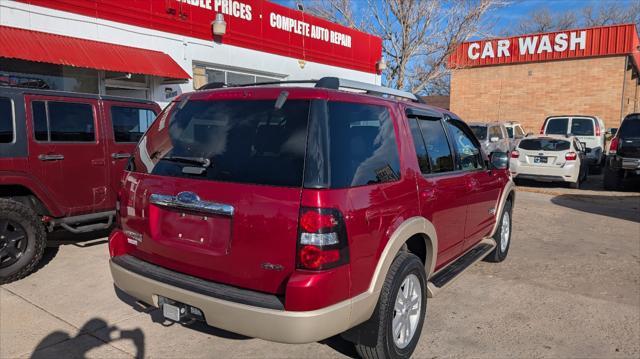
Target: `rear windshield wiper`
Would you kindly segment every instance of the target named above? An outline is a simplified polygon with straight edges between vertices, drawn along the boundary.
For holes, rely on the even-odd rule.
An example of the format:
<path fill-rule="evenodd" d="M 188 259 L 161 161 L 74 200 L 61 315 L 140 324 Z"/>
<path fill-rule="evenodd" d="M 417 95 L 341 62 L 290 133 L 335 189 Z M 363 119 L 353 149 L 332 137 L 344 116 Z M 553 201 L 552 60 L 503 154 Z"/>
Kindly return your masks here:
<path fill-rule="evenodd" d="M 209 167 L 211 163 L 211 160 L 207 158 L 201 157 L 176 156 L 166 156 L 161 159 L 164 160 L 176 162 L 194 164 L 198 164 L 202 166 L 203 167 Z"/>

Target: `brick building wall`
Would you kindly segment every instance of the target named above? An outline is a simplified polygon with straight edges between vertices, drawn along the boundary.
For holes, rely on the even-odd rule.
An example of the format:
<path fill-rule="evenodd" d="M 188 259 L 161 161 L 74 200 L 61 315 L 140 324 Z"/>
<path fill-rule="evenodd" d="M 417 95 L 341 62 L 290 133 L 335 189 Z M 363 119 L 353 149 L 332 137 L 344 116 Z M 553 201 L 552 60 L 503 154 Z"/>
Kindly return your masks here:
<path fill-rule="evenodd" d="M 640 105 L 637 100 L 639 91 L 637 78 L 631 80 L 631 71 L 626 68 L 626 56 L 605 57 L 491 66 L 451 70 L 451 110 L 467 121 L 518 121 L 523 124 L 527 131 L 537 133 L 545 118 L 552 115 L 573 114 L 596 115 L 605 121 L 607 127 L 618 127 L 623 112 Z M 624 94 L 629 100 L 630 106 L 623 107 L 623 85 L 625 81 Z"/>

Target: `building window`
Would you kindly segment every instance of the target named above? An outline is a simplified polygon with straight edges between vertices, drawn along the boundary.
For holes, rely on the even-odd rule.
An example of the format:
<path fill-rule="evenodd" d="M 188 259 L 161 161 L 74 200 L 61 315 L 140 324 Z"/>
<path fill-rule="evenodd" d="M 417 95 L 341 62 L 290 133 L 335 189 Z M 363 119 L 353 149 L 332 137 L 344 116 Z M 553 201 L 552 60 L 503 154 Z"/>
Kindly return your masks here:
<path fill-rule="evenodd" d="M 0 58 L 0 84 L 11 85 L 17 85 L 28 87 L 97 94 L 99 91 L 99 74 L 97 70 L 43 63 L 12 59 Z"/>
<path fill-rule="evenodd" d="M 194 89 L 198 89 L 208 83 L 217 82 L 233 85 L 242 85 L 255 83 L 279 81 L 283 80 L 286 76 L 282 75 L 272 74 L 258 72 L 250 70 L 225 68 L 217 66 L 210 66 L 198 64 L 193 64 L 193 81 Z"/>

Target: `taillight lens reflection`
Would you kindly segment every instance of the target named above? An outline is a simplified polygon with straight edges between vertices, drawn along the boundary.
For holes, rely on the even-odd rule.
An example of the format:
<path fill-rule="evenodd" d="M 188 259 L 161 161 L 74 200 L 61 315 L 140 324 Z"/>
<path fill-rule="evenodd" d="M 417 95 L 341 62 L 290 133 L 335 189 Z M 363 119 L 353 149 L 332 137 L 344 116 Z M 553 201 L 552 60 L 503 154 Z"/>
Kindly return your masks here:
<path fill-rule="evenodd" d="M 577 154 L 574 152 L 569 152 L 565 154 L 565 159 L 568 161 L 572 161 L 577 159 Z"/>

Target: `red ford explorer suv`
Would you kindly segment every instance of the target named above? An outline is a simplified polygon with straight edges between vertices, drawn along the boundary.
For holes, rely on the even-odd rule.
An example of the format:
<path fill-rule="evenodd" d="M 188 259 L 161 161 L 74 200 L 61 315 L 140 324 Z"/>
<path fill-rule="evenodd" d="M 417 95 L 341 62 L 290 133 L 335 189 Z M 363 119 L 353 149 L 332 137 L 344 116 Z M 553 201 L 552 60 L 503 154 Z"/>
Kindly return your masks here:
<path fill-rule="evenodd" d="M 507 170 L 508 154 L 497 152 L 485 156 L 469 127 L 452 113 L 420 104 L 413 94 L 335 78 L 322 78 L 313 88 L 266 85 L 205 90 L 183 95 L 165 109 L 142 138 L 129 163 L 119 196 L 118 227 L 109 238 L 111 272 L 117 287 L 146 304 L 161 308 L 165 317 L 175 321 L 202 320 L 212 326 L 253 337 L 288 343 L 315 342 L 338 334 L 355 343 L 359 354 L 367 358 L 409 358 L 418 343 L 425 315 L 426 301 L 474 263 L 484 258 L 494 262 L 503 261 L 509 248 L 515 190 Z"/>

